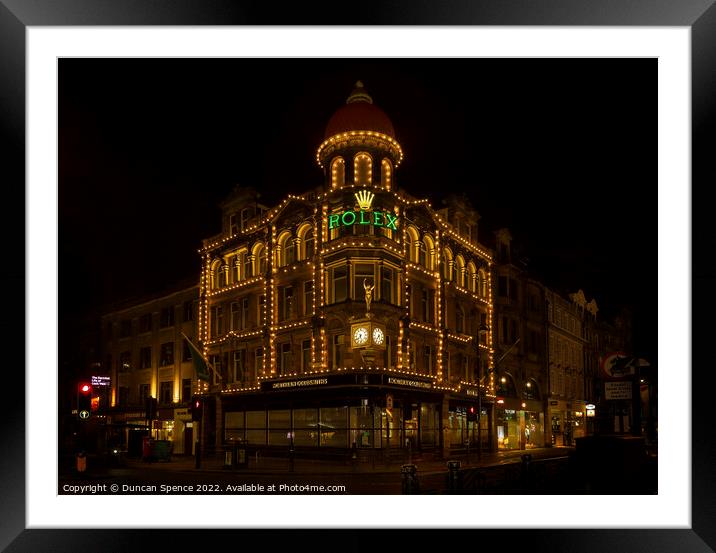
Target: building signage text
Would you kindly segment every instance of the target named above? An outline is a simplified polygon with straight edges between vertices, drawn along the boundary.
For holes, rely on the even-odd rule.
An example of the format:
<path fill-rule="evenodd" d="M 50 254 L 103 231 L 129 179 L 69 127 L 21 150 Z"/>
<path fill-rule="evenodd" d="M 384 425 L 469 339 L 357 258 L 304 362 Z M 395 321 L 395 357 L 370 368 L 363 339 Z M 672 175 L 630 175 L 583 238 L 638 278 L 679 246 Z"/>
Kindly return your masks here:
<path fill-rule="evenodd" d="M 271 388 L 273 389 L 292 388 L 296 387 L 311 386 L 324 385 L 328 384 L 328 378 L 314 378 L 312 379 L 298 380 L 278 382 L 273 382 Z"/>
<path fill-rule="evenodd" d="M 422 388 L 432 388 L 431 383 L 414 380 L 409 380 L 400 378 L 388 377 L 387 383 L 402 386 L 408 386 Z"/>
<path fill-rule="evenodd" d="M 364 225 L 372 225 L 378 227 L 385 227 L 393 230 L 397 230 L 397 225 L 398 217 L 387 211 L 372 211 L 373 192 L 363 191 L 355 194 L 360 211 L 351 210 L 329 215 L 328 220 L 328 228 L 333 229 L 342 226 L 347 227 L 355 224 Z"/>
<path fill-rule="evenodd" d="M 93 376 L 95 375 L 91 376 L 91 384 L 93 387 L 96 386 L 110 386 L 110 380 L 111 382 L 110 376 Z"/>
<path fill-rule="evenodd" d="M 621 382 L 605 382 L 605 398 L 608 400 L 628 400 L 632 399 L 632 383 L 629 381 Z"/>

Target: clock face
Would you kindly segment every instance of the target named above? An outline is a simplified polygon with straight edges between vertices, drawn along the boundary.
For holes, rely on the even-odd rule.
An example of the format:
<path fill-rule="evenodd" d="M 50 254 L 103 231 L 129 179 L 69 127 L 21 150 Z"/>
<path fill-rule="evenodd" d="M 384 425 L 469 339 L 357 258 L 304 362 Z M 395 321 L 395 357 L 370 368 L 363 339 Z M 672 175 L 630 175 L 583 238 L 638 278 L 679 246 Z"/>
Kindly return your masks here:
<path fill-rule="evenodd" d="M 375 328 L 374 327 L 372 336 L 373 338 L 373 342 L 378 345 L 382 345 L 384 342 L 384 334 L 381 328 Z"/>
<path fill-rule="evenodd" d="M 367 343 L 369 335 L 368 334 L 368 330 L 364 327 L 357 327 L 354 332 L 353 337 L 355 344 L 360 345 Z"/>

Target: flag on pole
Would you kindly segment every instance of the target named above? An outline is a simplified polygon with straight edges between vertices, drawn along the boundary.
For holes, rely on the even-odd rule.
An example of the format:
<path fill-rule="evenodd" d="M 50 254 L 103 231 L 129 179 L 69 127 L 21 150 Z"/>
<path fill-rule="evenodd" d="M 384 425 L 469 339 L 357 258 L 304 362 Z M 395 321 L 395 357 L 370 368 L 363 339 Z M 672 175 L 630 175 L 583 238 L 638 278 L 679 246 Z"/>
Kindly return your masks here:
<path fill-rule="evenodd" d="M 208 361 L 203 354 L 195 344 L 182 332 L 181 334 L 187 342 L 192 354 L 192 359 L 196 373 L 198 379 L 208 381 L 210 380 L 209 368 L 213 372 L 220 381 L 222 377 Z"/>

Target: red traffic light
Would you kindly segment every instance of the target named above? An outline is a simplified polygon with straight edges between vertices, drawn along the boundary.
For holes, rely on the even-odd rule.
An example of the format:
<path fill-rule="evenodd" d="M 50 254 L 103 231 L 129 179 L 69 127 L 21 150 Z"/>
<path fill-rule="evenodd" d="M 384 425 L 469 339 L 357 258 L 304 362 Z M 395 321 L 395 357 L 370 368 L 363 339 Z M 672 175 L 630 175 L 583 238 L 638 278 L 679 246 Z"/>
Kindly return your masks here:
<path fill-rule="evenodd" d="M 90 385 L 86 383 L 80 383 L 79 388 L 80 392 L 84 394 L 90 394 L 91 392 L 91 385 Z"/>

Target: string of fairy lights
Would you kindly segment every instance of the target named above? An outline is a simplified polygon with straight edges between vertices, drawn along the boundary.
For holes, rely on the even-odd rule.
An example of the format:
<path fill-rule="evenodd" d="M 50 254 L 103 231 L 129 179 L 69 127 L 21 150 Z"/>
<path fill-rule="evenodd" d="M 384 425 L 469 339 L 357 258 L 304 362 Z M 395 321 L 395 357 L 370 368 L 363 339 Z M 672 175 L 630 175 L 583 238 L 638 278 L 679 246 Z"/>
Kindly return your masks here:
<path fill-rule="evenodd" d="M 408 225 L 402 223 L 402 231 L 390 233 L 391 237 L 375 235 L 330 237 L 327 221 L 332 209 L 330 201 L 334 194 L 367 186 L 340 182 L 340 186 L 312 196 L 290 194 L 251 225 L 231 233 L 207 241 L 199 251 L 203 258 L 200 280 L 200 304 L 198 326 L 205 356 L 214 348 L 232 340 L 260 339 L 264 351 L 257 380 L 361 370 L 392 372 L 424 376 L 435 380 L 435 389 L 459 391 L 463 383 L 453 386 L 445 382 L 445 347 L 447 343 L 467 345 L 473 343 L 482 351 L 487 351 L 489 369 L 493 366 L 492 283 L 482 269 L 475 286 L 477 293 L 461 286 L 451 277 L 454 261 L 437 254 L 444 248 L 453 247 L 476 256 L 492 275 L 492 253 L 457 233 L 432 207 L 428 199 L 413 199 L 400 192 L 392 190 L 392 164 L 384 159 L 381 163 L 381 185 L 371 187 L 382 190 L 382 201 L 393 200 L 392 210 L 400 221 L 407 220 L 408 209 L 425 208 L 436 226 L 428 244 L 434 244 L 426 257 L 426 266 L 418 262 L 418 252 L 406 233 Z M 396 367 L 352 367 L 330 368 L 325 310 L 331 304 L 325 256 L 350 248 L 389 252 L 404 260 L 394 284 L 398 287 L 397 305 L 402 307 L 403 316 L 397 321 L 398 339 L 395 345 Z M 262 285 L 264 302 L 258 304 L 261 328 L 242 331 L 232 330 L 221 336 L 211 336 L 210 306 L 228 294 Z M 472 336 L 450 332 L 446 302 L 448 290 L 474 302 L 486 309 L 487 338 L 484 344 Z M 279 322 L 278 285 L 290 278 L 292 273 L 306 270 L 310 275 L 311 291 L 310 318 Z M 310 365 L 299 372 L 280 371 L 277 356 L 277 334 L 310 327 Z M 330 137 L 319 146 L 316 159 L 321 167 L 328 152 L 349 140 L 372 140 L 393 152 L 396 168 L 402 160 L 402 149 L 392 137 L 371 131 L 353 131 Z M 293 201 L 313 210 L 313 217 L 307 224 L 315 243 L 312 256 L 306 255 L 305 233 L 297 232 L 295 237 L 288 231 L 277 227 L 279 219 Z M 437 345 L 435 375 L 429 374 L 415 362 L 412 341 L 406 336 L 411 327 L 435 335 Z M 228 274 L 224 285 L 218 288 L 213 269 L 217 254 L 226 259 L 240 251 L 253 253 L 246 263 L 251 265 L 254 276 L 249 276 L 238 266 L 231 273 L 236 281 L 229 283 Z M 415 292 L 412 283 L 434 289 L 434 324 L 412 320 L 411 295 Z M 342 157 L 339 164 L 330 164 L 331 184 L 346 170 Z M 255 386 L 238 388 L 233 384 L 222 391 L 242 393 L 259 389 Z M 295 248 L 298 261 L 287 263 L 286 244 Z M 489 370 L 488 392 L 494 390 L 494 374 Z M 265 274 L 258 268 L 262 266 L 256 251 L 265 257 Z M 443 263 L 448 264 L 447 273 L 443 275 Z M 245 241 L 254 244 L 248 249 Z"/>

